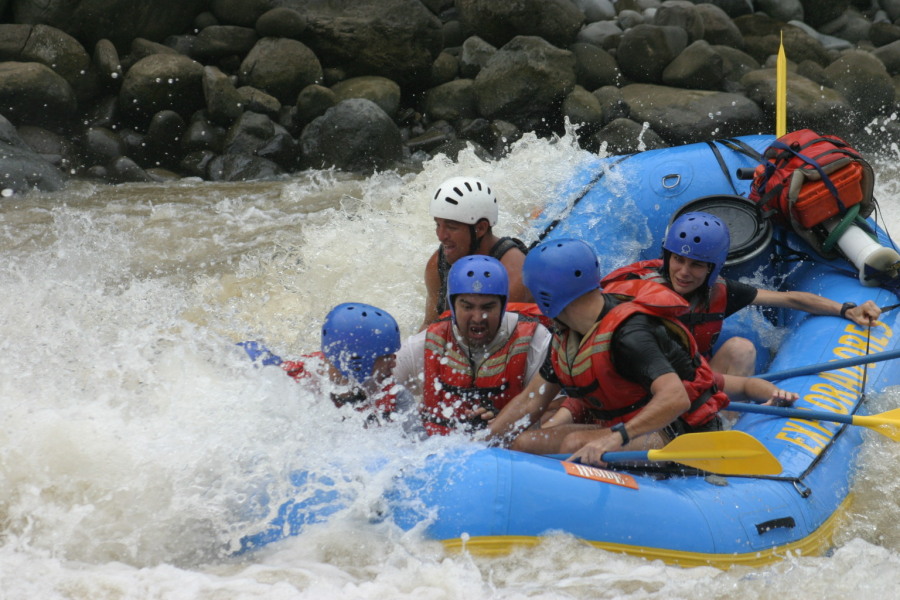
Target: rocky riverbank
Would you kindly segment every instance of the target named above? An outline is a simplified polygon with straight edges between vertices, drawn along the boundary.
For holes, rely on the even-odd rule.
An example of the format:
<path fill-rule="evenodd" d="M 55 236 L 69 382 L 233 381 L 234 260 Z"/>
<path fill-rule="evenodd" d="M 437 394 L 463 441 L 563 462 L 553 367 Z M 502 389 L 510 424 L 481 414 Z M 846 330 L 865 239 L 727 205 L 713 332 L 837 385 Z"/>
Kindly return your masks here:
<path fill-rule="evenodd" d="M 72 176 L 111 182 L 166 180 L 187 176 L 230 181 L 272 177 L 316 167 L 360 171 L 415 166 L 440 152 L 452 156 L 470 144 L 486 161 L 499 157 L 526 131 L 548 136 L 563 132 L 566 120 L 578 126 L 578 140 L 587 150 L 621 154 L 643 149 L 774 130 L 775 58 L 782 38 L 789 62 L 789 129 L 808 127 L 841 136 L 862 147 L 876 132 L 880 145 L 900 139 L 896 118 L 900 64 L 900 0 L 517 0 L 82 0 L 0 0 L 0 187 L 5 195 L 37 189 L 60 190 Z"/>

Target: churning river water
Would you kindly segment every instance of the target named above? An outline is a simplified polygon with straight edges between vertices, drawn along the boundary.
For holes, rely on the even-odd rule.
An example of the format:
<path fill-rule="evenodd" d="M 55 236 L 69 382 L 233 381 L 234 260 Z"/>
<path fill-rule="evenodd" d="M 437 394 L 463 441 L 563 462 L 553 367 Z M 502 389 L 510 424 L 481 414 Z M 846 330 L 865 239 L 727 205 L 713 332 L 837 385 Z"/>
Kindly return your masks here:
<path fill-rule="evenodd" d="M 286 358 L 317 349 L 321 320 L 333 304 L 360 300 L 388 309 L 398 320 L 405 336 L 414 333 L 424 306 L 423 266 L 436 244 L 427 198 L 443 179 L 464 173 L 483 177 L 493 185 L 502 203 L 498 233 L 528 236 L 529 218 L 589 157 L 566 136 L 556 140 L 522 139 L 507 158 L 489 165 L 464 152 L 455 163 L 439 156 L 417 173 L 382 172 L 363 179 L 330 172 L 305 173 L 282 181 L 234 184 L 187 181 L 166 184 L 109 186 L 75 182 L 63 192 L 0 199 L 0 599 L 333 599 L 630 598 L 884 598 L 900 589 L 900 444 L 867 431 L 851 511 L 828 557 L 790 557 L 762 569 L 680 568 L 597 550 L 564 535 L 549 536 L 540 545 L 496 559 L 449 553 L 416 530 L 404 533 L 371 518 L 386 482 L 365 470 L 367 458 L 395 447 L 397 464 L 420 462 L 439 446 L 466 443 L 452 437 L 414 445 L 393 429 L 363 429 L 357 419 L 292 381 L 276 368 L 255 368 L 234 342 L 257 338 Z M 266 521 L 251 507 L 263 488 L 275 500 L 288 498 L 287 473 L 310 465 L 326 466 L 342 476 L 357 498 L 348 509 L 299 536 L 238 557 L 230 556 L 240 537 Z M 890 166 L 899 154 L 888 147 L 876 164 L 878 196 L 890 231 L 900 233 L 900 174 Z M 900 406 L 900 389 L 870 391 L 871 411 L 880 412 Z M 624 248 L 615 257 L 623 265 L 637 254 Z"/>

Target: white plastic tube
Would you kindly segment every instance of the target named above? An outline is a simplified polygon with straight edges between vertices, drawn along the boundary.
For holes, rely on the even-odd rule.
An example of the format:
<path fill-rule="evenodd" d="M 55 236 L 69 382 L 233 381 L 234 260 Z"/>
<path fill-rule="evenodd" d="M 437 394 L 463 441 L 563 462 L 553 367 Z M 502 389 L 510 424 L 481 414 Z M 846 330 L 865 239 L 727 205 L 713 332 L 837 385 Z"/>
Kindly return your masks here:
<path fill-rule="evenodd" d="M 859 278 L 862 285 L 873 287 L 878 285 L 879 281 L 875 278 L 866 278 L 866 274 L 873 270 L 881 272 L 891 272 L 896 273 L 900 258 L 900 254 L 892 248 L 882 246 L 877 240 L 873 240 L 868 234 L 856 225 L 850 225 L 837 242 L 838 246 L 846 257 L 852 262 L 859 272 Z M 823 224 L 830 233 L 839 223 L 839 219 L 830 219 Z"/>

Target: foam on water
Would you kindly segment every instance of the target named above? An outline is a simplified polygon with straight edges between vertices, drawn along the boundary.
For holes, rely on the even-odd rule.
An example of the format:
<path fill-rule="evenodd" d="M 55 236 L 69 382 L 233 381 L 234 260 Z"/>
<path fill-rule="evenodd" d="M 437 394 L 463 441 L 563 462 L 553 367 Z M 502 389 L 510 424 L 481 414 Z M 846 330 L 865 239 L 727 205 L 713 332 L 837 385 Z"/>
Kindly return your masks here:
<path fill-rule="evenodd" d="M 62 193 L 3 199 L 0 205 L 0 404 L 0 588 L 5 598 L 696 598 L 848 595 L 894 589 L 900 582 L 900 531 L 895 516 L 897 445 L 873 432 L 867 436 L 853 511 L 832 557 L 796 558 L 759 570 L 681 569 L 595 550 L 568 536 L 550 536 L 540 546 L 497 559 L 447 553 L 416 531 L 403 532 L 378 519 L 381 493 L 399 467 L 418 464 L 437 447 L 462 443 L 451 437 L 414 445 L 397 427 L 365 428 L 359 413 L 334 407 L 323 394 L 292 382 L 277 367 L 254 367 L 234 342 L 256 338 L 287 358 L 317 349 L 321 320 L 331 305 L 360 300 L 385 308 L 397 317 L 404 335 L 415 332 L 423 306 L 422 268 L 436 244 L 426 202 L 440 181 L 463 172 L 483 177 L 497 190 L 501 203 L 500 234 L 522 234 L 531 216 L 590 157 L 576 148 L 570 135 L 550 142 L 526 136 L 507 159 L 488 166 L 467 151 L 455 162 L 438 157 L 417 174 L 381 173 L 362 179 L 325 171 L 278 182 L 247 184 L 181 183 L 108 187 L 79 184 Z M 298 467 L 331 479 L 347 499 L 347 510 L 301 535 L 236 558 L 230 556 L 240 537 L 266 523 L 281 502 L 293 496 L 289 473 Z M 892 173 L 878 185 L 883 207 L 890 212 L 900 177 Z M 366 467 L 388 447 L 398 449 L 388 469 L 373 472 Z M 896 390 L 872 397 L 876 413 L 897 406 Z M 622 249 L 622 257 L 636 256 L 636 249 Z"/>

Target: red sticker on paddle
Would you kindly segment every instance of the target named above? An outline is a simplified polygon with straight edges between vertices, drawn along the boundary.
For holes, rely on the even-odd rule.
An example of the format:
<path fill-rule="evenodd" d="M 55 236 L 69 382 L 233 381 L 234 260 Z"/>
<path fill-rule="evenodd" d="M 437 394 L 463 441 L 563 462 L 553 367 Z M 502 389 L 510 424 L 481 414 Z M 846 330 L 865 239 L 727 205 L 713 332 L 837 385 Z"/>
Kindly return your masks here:
<path fill-rule="evenodd" d="M 639 489 L 637 482 L 633 477 L 627 474 L 602 469 L 585 465 L 565 461 L 561 461 L 567 474 L 593 480 L 635 489 Z"/>

